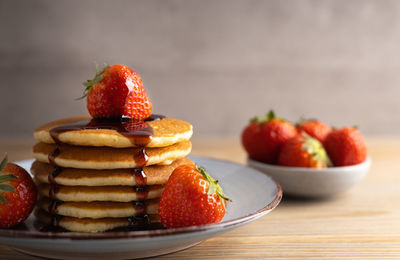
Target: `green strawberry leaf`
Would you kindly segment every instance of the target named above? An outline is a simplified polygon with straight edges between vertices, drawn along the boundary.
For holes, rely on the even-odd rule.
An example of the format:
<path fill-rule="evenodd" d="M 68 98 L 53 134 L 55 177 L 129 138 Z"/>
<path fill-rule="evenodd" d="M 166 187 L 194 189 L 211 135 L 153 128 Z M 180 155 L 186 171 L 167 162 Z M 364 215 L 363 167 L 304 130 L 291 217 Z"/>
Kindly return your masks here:
<path fill-rule="evenodd" d="M 4 203 L 4 204 L 8 205 L 8 201 L 0 194 L 0 202 Z"/>
<path fill-rule="evenodd" d="M 266 118 L 267 116 L 268 121 L 274 118 L 276 118 L 274 111 L 271 109 L 267 115 Z"/>
<path fill-rule="evenodd" d="M 97 83 L 101 81 L 104 77 L 103 75 L 100 75 L 94 79 L 93 82 L 93 83 Z"/>
<path fill-rule="evenodd" d="M 82 83 L 85 87 L 90 87 L 91 86 L 91 82 L 92 81 L 88 80 Z"/>
<path fill-rule="evenodd" d="M 7 163 L 8 159 L 8 155 L 6 152 L 4 159 L 1 161 L 0 166 L 0 171 L 3 170 Z"/>
<path fill-rule="evenodd" d="M 13 179 L 18 178 L 14 175 L 10 174 L 6 174 L 4 175 L 0 175 L 0 183 Z"/>
<path fill-rule="evenodd" d="M 270 110 L 268 113 L 261 117 L 256 117 L 258 116 L 251 118 L 250 122 L 252 123 L 257 122 L 255 123 L 259 123 L 261 124 L 269 121 L 273 119 L 277 119 L 282 120 L 279 118 L 277 118 L 273 110 Z"/>
<path fill-rule="evenodd" d="M 8 184 L 0 184 L 0 191 L 3 192 L 7 192 L 16 190 L 10 185 Z"/>
<path fill-rule="evenodd" d="M 204 167 L 196 165 L 196 169 L 201 173 L 204 179 L 206 179 L 209 183 L 209 188 L 207 192 L 208 195 L 211 195 L 215 193 L 220 197 L 226 201 L 228 201 L 232 202 L 232 200 L 224 194 L 221 187 L 218 183 L 218 181 L 211 177 L 206 171 Z M 225 208 L 225 203 L 223 203 L 223 204 Z"/>
<path fill-rule="evenodd" d="M 209 195 L 216 193 L 216 186 L 215 185 L 211 185 L 210 184 L 209 189 L 207 193 Z"/>
<path fill-rule="evenodd" d="M 106 64 L 104 64 L 104 69 L 103 67 L 100 71 L 97 63 L 96 66 L 96 73 L 93 79 L 92 80 L 88 80 L 82 83 L 85 87 L 85 89 L 83 95 L 79 98 L 76 99 L 79 100 L 86 98 L 93 85 L 99 82 L 104 78 L 103 74 L 105 71 L 109 66 Z"/>
<path fill-rule="evenodd" d="M 329 156 L 323 146 L 317 139 L 313 138 L 305 132 L 303 130 L 301 134 L 302 134 L 304 138 L 304 143 L 302 147 L 302 151 L 307 151 L 313 157 L 324 164 L 329 167 L 332 166 L 332 163 L 329 157 Z"/>

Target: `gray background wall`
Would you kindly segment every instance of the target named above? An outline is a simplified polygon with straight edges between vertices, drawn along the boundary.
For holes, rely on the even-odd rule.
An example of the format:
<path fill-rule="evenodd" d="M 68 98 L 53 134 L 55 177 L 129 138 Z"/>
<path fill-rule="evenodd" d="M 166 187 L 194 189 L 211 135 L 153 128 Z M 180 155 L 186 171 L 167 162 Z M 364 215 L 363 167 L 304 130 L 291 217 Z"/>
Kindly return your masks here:
<path fill-rule="evenodd" d="M 293 120 L 303 115 L 320 118 L 335 126 L 358 125 L 366 135 L 397 135 L 400 128 L 400 1 L 349 1 L 345 0 L 323 1 L 235 1 L 226 0 L 186 1 L 157 0 L 143 1 L 62 1 L 40 0 L 32 1 L 0 0 L 0 136 L 29 136 L 34 128 L 47 121 L 66 116 L 86 113 L 85 102 L 73 100 L 83 93 L 81 82 L 92 77 L 94 72 L 93 62 L 121 63 L 134 67 L 142 77 L 156 112 L 187 120 L 195 124 L 195 135 L 238 135 L 250 116 L 263 114 L 273 107 L 280 116 Z"/>

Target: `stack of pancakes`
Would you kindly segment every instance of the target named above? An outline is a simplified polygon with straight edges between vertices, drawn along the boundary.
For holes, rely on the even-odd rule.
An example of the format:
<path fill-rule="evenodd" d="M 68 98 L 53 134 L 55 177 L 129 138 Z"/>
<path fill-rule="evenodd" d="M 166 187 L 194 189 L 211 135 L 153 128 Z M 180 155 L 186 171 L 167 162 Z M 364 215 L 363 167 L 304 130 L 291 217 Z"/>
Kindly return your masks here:
<path fill-rule="evenodd" d="M 159 222 L 158 211 L 158 202 L 165 184 L 173 170 L 181 164 L 193 163 L 185 157 L 191 152 L 191 144 L 192 128 L 191 124 L 181 120 L 156 116 L 147 121 L 132 125 L 122 122 L 111 122 L 92 119 L 88 117 L 78 117 L 63 119 L 49 123 L 35 130 L 34 135 L 35 139 L 39 141 L 33 148 L 33 152 L 36 159 L 32 166 L 31 171 L 35 177 L 40 195 L 37 206 L 36 215 L 40 221 L 72 231 L 83 232 L 100 232 L 120 227 L 133 227 L 146 224 Z"/>

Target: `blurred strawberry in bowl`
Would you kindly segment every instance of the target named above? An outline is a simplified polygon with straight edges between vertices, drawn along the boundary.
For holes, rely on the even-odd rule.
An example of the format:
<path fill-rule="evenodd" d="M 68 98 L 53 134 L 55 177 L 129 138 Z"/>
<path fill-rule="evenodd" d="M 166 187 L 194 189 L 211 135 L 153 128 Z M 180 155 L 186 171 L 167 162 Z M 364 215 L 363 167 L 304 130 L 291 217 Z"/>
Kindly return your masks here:
<path fill-rule="evenodd" d="M 324 148 L 320 142 L 316 139 L 303 132 L 285 142 L 281 147 L 278 159 L 278 164 L 282 166 L 306 167 L 311 168 L 326 168 L 332 164 Z"/>
<path fill-rule="evenodd" d="M 352 127 L 346 127 L 339 129 L 333 130 L 327 137 L 325 141 L 325 146 L 328 153 L 335 167 L 336 166 L 344 166 L 355 165 L 361 163 L 365 161 L 367 157 L 367 147 L 362 134 L 356 128 Z"/>
<path fill-rule="evenodd" d="M 256 117 L 250 120 L 250 122 L 243 131 L 241 137 L 242 144 L 251 159 L 271 164 L 275 164 L 277 161 L 279 150 L 282 144 L 297 134 L 297 130 L 292 124 L 285 120 L 280 118 L 277 118 L 272 110 L 263 117 Z"/>
<path fill-rule="evenodd" d="M 315 119 L 312 119 L 308 120 L 301 120 L 296 126 L 297 129 L 299 133 L 305 132 L 306 133 L 310 136 L 318 140 L 319 142 L 324 143 L 325 140 L 328 135 L 332 130 L 332 128 L 327 124 L 321 121 Z"/>

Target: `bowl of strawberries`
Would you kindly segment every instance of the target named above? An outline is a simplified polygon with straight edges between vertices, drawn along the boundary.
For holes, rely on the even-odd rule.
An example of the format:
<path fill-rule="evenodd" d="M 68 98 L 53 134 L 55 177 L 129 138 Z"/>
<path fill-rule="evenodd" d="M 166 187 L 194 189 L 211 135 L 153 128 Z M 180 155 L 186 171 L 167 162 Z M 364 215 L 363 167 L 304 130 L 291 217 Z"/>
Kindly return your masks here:
<path fill-rule="evenodd" d="M 325 123 L 318 120 L 303 120 L 295 125 L 281 118 L 276 117 L 272 109 L 266 116 L 253 118 L 243 131 L 241 138 L 242 144 L 248 155 L 247 165 L 271 176 L 279 182 L 285 194 L 304 197 L 327 197 L 345 191 L 362 180 L 369 170 L 371 163 L 363 136 L 355 127 L 332 128 Z"/>

